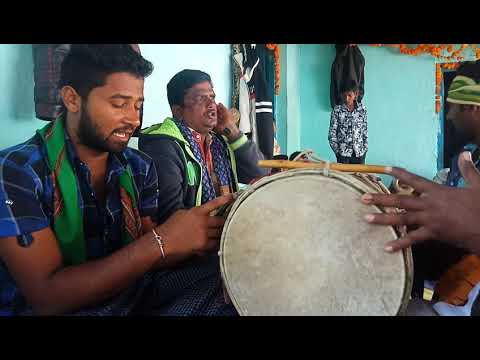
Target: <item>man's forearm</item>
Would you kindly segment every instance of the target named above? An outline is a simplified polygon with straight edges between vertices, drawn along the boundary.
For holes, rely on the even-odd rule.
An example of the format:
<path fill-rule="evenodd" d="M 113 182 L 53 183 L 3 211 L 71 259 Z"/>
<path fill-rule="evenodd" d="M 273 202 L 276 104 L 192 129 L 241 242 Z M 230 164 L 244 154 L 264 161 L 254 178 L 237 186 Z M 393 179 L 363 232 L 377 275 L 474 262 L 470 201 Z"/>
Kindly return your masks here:
<path fill-rule="evenodd" d="M 255 178 L 267 175 L 270 170 L 258 166 L 258 161 L 265 159 L 255 143 L 250 140 L 246 140 L 243 144 L 234 150 L 236 161 L 236 165 L 238 180 L 243 183 L 248 183 Z"/>
<path fill-rule="evenodd" d="M 43 315 L 60 314 L 74 311 L 86 306 L 91 306 L 119 293 L 151 268 L 161 255 L 159 245 L 154 241 L 151 231 L 130 244 L 117 251 L 104 259 L 92 261 L 76 266 L 65 267 L 50 276 L 44 289 L 45 294 L 40 304 L 33 304 L 35 312 Z"/>

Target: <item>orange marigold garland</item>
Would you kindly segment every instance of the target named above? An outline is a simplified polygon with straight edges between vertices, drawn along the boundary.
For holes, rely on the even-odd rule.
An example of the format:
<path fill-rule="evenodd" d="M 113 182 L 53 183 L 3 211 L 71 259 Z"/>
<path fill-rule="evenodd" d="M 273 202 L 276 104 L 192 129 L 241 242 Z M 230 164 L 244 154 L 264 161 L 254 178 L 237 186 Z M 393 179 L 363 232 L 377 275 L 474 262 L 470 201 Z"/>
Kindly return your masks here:
<path fill-rule="evenodd" d="M 480 51 L 477 44 L 460 44 L 457 50 L 455 44 L 416 44 L 411 47 L 406 44 L 369 44 L 372 46 L 378 46 L 376 47 L 384 46 L 395 47 L 399 48 L 400 53 L 415 56 L 423 54 L 429 54 L 439 59 L 447 61 L 460 61 L 464 60 L 463 52 L 470 46 L 474 54 L 476 59 L 480 59 Z"/>
<path fill-rule="evenodd" d="M 435 79 L 436 77 L 435 85 L 436 83 L 435 90 L 435 109 L 436 113 L 440 113 L 441 101 L 440 103 L 441 98 L 440 94 L 441 90 L 441 81 L 442 75 L 441 64 L 437 63 L 436 66 L 436 72 Z"/>
<path fill-rule="evenodd" d="M 275 95 L 279 95 L 280 89 L 280 48 L 279 44 L 266 44 L 267 49 L 272 50 L 274 51 L 275 71 Z"/>

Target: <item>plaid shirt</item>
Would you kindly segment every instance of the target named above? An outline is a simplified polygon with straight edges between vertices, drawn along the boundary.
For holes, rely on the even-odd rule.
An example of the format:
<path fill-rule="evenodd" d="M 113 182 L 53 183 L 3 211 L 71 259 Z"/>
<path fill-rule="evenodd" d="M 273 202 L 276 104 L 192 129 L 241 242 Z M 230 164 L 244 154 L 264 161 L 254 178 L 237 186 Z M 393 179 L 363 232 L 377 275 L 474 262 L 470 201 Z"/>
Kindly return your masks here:
<path fill-rule="evenodd" d="M 356 103 L 355 107 L 353 111 L 349 111 L 345 104 L 335 106 L 335 107 L 331 114 L 330 126 L 328 138 L 331 147 L 335 154 L 346 157 L 352 157 L 355 150 L 355 157 L 362 157 L 368 150 L 368 134 L 367 111 L 362 103 Z"/>
<path fill-rule="evenodd" d="M 107 256 L 122 246 L 121 238 L 123 222 L 119 193 L 119 177 L 126 165 L 130 165 L 139 197 L 138 202 L 139 212 L 142 217 L 151 216 L 155 222 L 158 209 L 158 183 L 156 170 L 152 160 L 144 154 L 136 150 L 128 148 L 118 154 L 109 154 L 106 176 L 106 206 L 102 206 L 95 197 L 91 182 L 91 176 L 88 167 L 80 160 L 66 130 L 65 138 L 68 157 L 77 176 L 79 186 L 78 199 L 84 215 L 84 227 L 86 242 L 86 254 L 89 261 Z M 46 149 L 43 145 L 39 136 L 36 135 L 26 142 L 7 149 L 0 152 L 0 238 L 16 236 L 20 246 L 28 247 L 32 241 L 31 233 L 50 226 L 53 230 L 53 185 L 47 162 Z M 0 260 L 0 315 L 11 315 L 25 313 L 29 308 L 4 263 Z"/>

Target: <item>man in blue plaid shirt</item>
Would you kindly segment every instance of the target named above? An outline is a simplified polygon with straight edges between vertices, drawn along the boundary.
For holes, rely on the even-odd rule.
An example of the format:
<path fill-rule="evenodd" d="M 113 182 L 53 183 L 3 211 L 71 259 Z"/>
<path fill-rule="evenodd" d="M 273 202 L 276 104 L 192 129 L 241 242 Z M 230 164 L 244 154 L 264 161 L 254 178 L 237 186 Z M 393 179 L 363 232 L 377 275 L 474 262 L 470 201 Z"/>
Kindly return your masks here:
<path fill-rule="evenodd" d="M 157 173 L 152 160 L 143 153 L 127 147 L 129 139 L 140 123 L 140 112 L 143 102 L 144 79 L 152 72 L 154 66 L 129 46 L 130 45 L 73 45 L 63 63 L 60 85 L 65 111 L 61 117 L 48 124 L 27 141 L 0 152 L 0 315 L 42 314 L 116 315 L 133 314 L 202 315 L 235 314 L 233 307 L 224 303 L 218 266 L 204 267 L 203 272 L 176 271 L 172 266 L 196 254 L 217 250 L 224 219 L 210 215 L 211 211 L 231 201 L 231 196 L 221 197 L 192 210 L 179 210 L 162 224 L 157 225 L 158 201 Z"/>

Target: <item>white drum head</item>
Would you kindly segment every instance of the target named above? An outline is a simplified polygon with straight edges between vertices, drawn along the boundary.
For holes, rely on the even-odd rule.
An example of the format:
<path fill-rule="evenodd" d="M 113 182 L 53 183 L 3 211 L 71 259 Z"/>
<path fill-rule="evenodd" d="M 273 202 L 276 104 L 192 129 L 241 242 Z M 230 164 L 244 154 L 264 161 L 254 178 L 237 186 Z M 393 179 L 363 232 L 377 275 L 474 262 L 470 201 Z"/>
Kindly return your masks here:
<path fill-rule="evenodd" d="M 323 176 L 318 170 L 293 170 L 263 179 L 239 197 L 230 211 L 223 231 L 220 251 L 222 276 L 228 293 L 240 315 L 396 315 L 408 302 L 411 271 L 404 257 L 406 253 L 387 254 L 384 250 L 384 242 L 398 238 L 392 227 L 374 226 L 366 223 L 363 219 L 364 215 L 371 212 L 381 212 L 379 208 L 362 204 L 359 198 L 364 191 L 373 191 L 348 175 L 332 172 L 330 177 Z"/>

